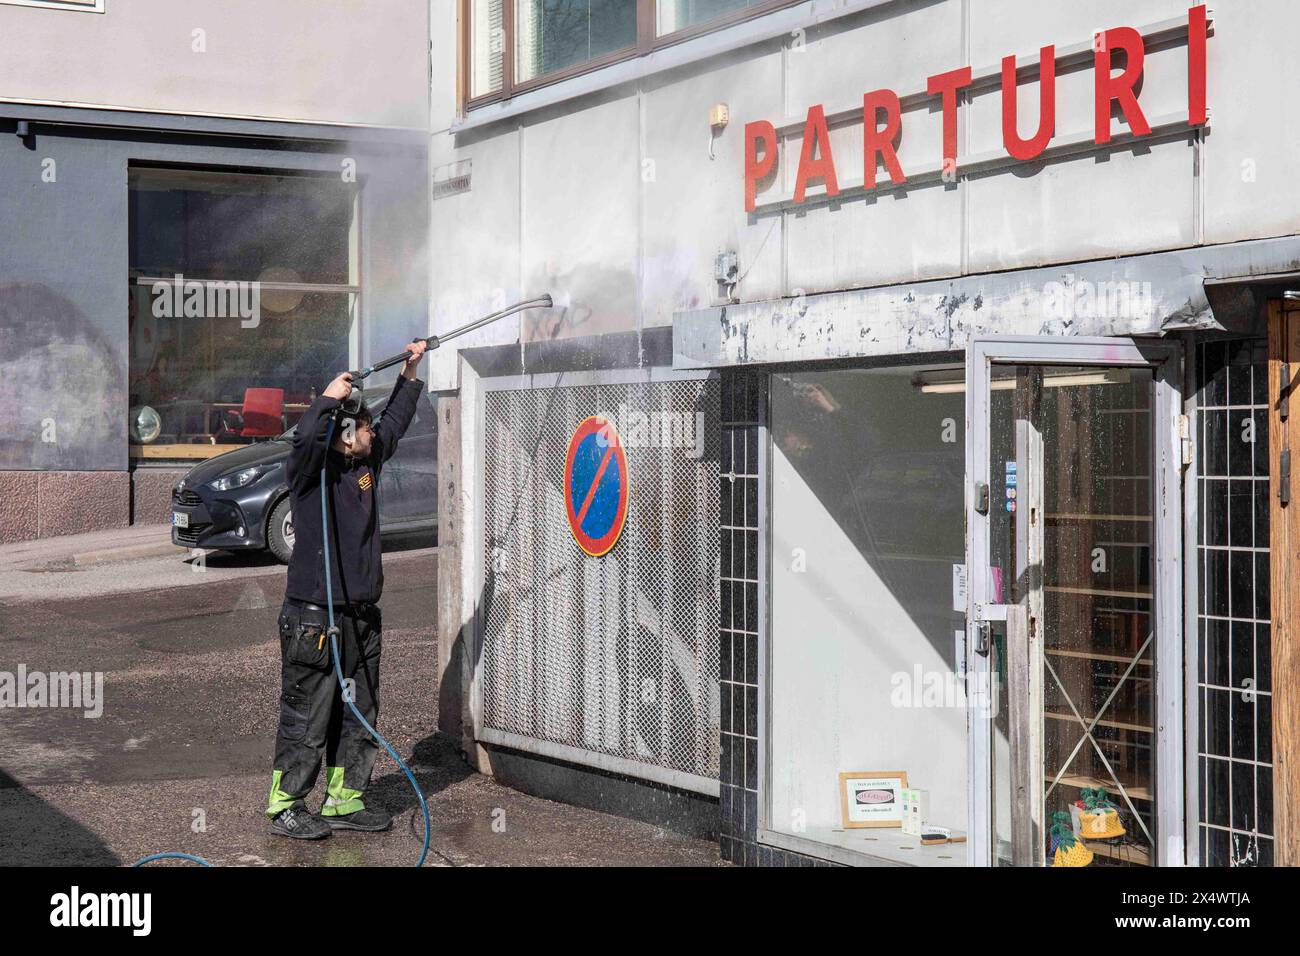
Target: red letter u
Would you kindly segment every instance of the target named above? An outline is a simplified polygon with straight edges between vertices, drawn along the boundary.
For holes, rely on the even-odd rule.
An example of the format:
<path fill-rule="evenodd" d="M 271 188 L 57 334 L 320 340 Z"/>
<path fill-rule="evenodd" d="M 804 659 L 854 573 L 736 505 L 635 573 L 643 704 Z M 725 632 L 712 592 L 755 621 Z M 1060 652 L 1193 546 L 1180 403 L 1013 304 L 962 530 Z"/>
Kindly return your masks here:
<path fill-rule="evenodd" d="M 1055 45 L 1048 45 L 1040 49 L 1039 76 L 1039 122 L 1037 131 L 1031 140 L 1021 139 L 1018 132 L 1017 79 L 1016 57 L 1012 54 L 1002 59 L 1002 121 L 1004 144 L 1009 154 L 1014 158 L 1022 161 L 1034 159 L 1043 152 L 1054 135 L 1056 97 L 1055 92 L 1056 76 Z"/>

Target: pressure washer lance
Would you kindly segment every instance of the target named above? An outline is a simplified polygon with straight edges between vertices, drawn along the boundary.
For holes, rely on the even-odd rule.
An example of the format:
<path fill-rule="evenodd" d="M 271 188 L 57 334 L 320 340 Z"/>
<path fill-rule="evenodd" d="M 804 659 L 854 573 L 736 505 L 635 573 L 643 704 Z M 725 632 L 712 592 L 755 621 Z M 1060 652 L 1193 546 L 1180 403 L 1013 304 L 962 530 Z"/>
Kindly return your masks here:
<path fill-rule="evenodd" d="M 328 506 L 326 492 L 326 469 L 322 464 L 320 479 L 322 521 L 322 552 L 325 576 L 328 618 L 328 629 L 336 676 L 341 688 L 345 687 L 338 643 L 341 632 L 335 622 L 330 562 Z M 422 850 L 415 866 L 421 868 L 428 854 L 431 838 L 431 822 L 425 798 L 412 772 L 391 744 L 369 724 L 356 706 L 351 695 L 345 692 L 343 698 L 355 718 L 384 748 L 407 777 L 417 797 L 424 818 L 424 833 Z M 440 336 L 432 335 L 424 339 L 416 338 L 413 342 L 424 341 L 431 352 L 444 342 L 506 317 L 528 309 L 553 307 L 553 298 L 548 294 L 538 298 L 518 303 L 474 321 Z M 327 426 L 326 447 L 331 445 L 339 413 L 351 416 L 359 411 L 362 403 L 361 390 L 355 387 Z M 411 356 L 409 350 L 350 374 L 354 382 L 362 380 L 375 372 L 405 361 Z M 200 857 L 183 853 L 160 853 L 144 857 L 132 865 L 137 866 L 159 859 L 176 858 L 211 866 L 210 862 Z"/>
<path fill-rule="evenodd" d="M 424 342 L 430 352 L 437 349 L 440 344 L 511 315 L 530 309 L 553 307 L 552 295 L 547 294 L 537 298 L 517 303 L 497 312 L 492 313 L 442 335 L 432 335 L 423 339 L 417 337 L 412 343 Z M 411 354 L 408 350 L 361 369 L 348 372 L 353 382 L 362 381 L 373 373 L 406 361 Z M 355 387 L 340 408 L 344 415 L 354 415 L 360 411 L 362 402 L 361 391 Z"/>

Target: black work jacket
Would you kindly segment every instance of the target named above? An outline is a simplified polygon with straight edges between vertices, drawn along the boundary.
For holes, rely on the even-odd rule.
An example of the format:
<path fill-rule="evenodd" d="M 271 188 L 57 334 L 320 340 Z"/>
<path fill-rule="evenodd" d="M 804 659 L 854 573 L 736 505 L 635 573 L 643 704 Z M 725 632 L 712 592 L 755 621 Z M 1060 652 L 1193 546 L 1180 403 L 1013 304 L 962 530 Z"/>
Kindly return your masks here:
<path fill-rule="evenodd" d="M 400 376 L 374 430 L 370 456 L 349 461 L 343 455 L 327 447 L 328 426 L 340 404 L 340 400 L 320 395 L 299 421 L 287 467 L 292 506 L 295 541 L 288 568 L 286 597 L 322 606 L 326 604 L 320 483 L 323 462 L 330 523 L 329 536 L 333 598 L 335 606 L 377 602 L 382 592 L 383 580 L 379 534 L 378 480 L 384 463 L 391 457 L 415 414 L 417 399 L 425 383 Z"/>

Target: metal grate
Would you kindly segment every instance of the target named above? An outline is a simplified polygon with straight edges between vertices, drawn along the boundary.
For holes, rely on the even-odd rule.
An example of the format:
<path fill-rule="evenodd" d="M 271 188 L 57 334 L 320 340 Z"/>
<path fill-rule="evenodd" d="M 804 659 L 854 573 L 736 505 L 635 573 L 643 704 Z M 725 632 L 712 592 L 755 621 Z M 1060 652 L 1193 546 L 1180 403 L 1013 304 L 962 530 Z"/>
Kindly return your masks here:
<path fill-rule="evenodd" d="M 665 382 L 563 386 L 534 390 L 488 392 L 485 399 L 482 726 L 517 737 L 559 745 L 573 759 L 695 789 L 718 778 L 719 728 L 718 576 L 719 396 L 716 378 Z M 574 541 L 566 517 L 563 477 L 568 440 L 579 423 L 596 414 L 615 422 L 624 443 L 630 481 L 626 523 L 618 543 L 604 557 L 588 557 Z M 702 434 L 702 454 L 696 454 L 696 437 Z"/>
<path fill-rule="evenodd" d="M 1271 866 L 1274 862 L 1272 725 L 1270 555 L 1270 513 L 1268 341 L 1262 338 L 1201 342 L 1197 351 L 1200 392 L 1198 406 L 1200 523 L 1198 549 L 1200 584 L 1199 607 L 1199 753 L 1200 861 L 1203 866 Z"/>

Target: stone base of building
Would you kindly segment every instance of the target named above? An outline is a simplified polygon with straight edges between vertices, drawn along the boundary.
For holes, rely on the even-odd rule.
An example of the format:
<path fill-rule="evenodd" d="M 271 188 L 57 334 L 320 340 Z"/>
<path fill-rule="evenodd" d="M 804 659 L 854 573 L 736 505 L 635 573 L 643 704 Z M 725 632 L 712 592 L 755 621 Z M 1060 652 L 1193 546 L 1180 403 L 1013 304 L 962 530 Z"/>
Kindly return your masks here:
<path fill-rule="evenodd" d="M 140 525 L 166 523 L 170 522 L 171 498 L 171 488 L 188 472 L 188 468 L 137 468 L 131 474 L 131 524 Z"/>
<path fill-rule="evenodd" d="M 186 473 L 186 469 L 160 469 L 133 471 L 0 471 L 0 544 L 128 527 L 134 525 L 167 523 L 168 519 L 172 486 Z"/>
<path fill-rule="evenodd" d="M 0 471 L 0 544 L 124 527 L 130 523 L 131 481 L 128 472 L 27 471 Z"/>

